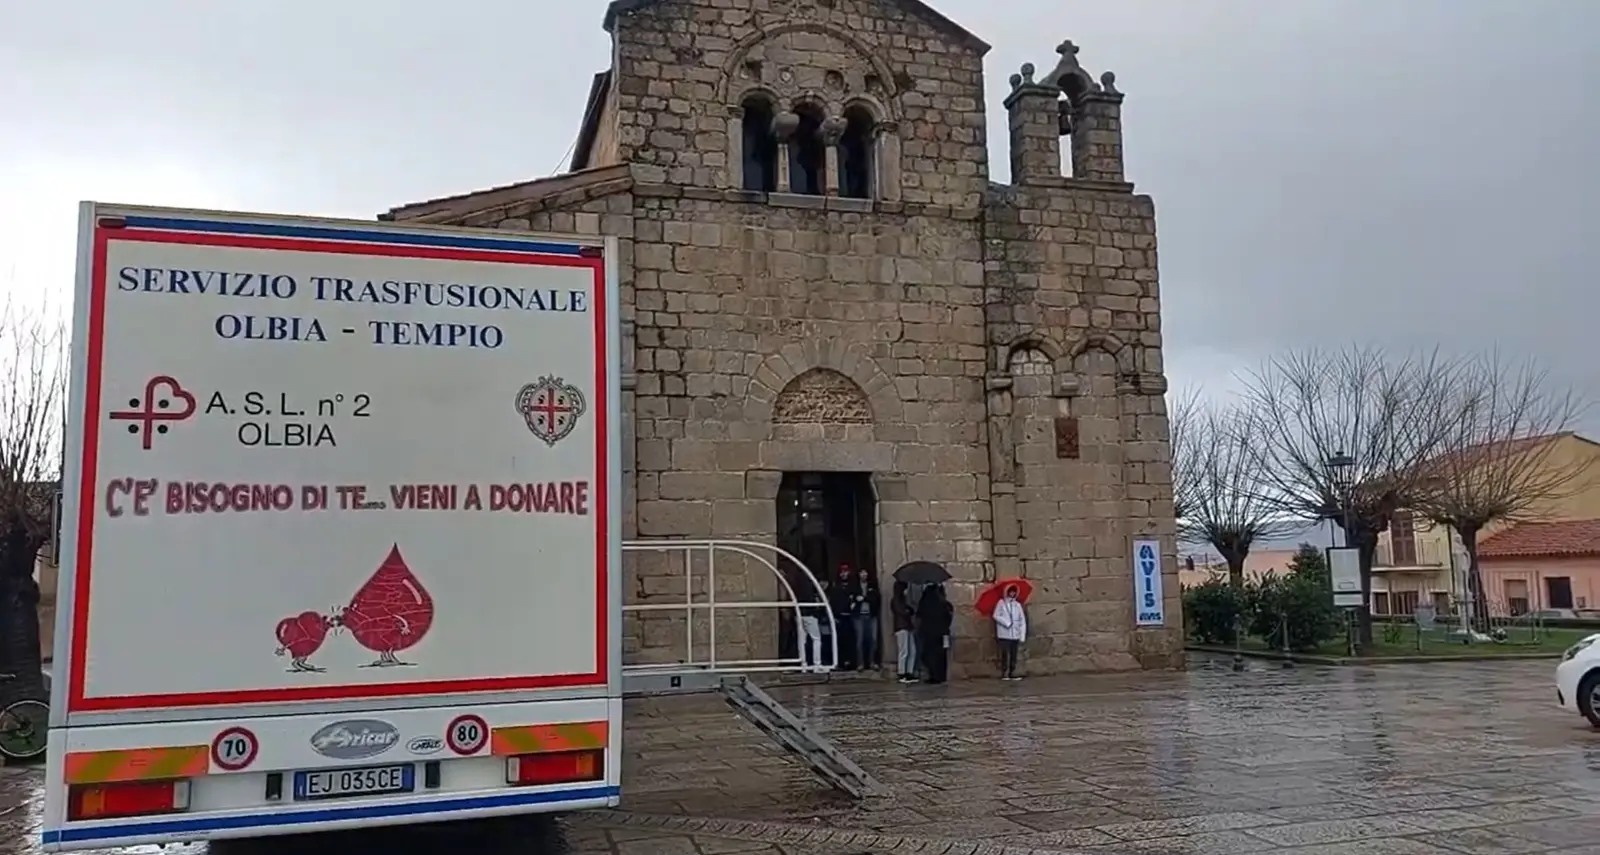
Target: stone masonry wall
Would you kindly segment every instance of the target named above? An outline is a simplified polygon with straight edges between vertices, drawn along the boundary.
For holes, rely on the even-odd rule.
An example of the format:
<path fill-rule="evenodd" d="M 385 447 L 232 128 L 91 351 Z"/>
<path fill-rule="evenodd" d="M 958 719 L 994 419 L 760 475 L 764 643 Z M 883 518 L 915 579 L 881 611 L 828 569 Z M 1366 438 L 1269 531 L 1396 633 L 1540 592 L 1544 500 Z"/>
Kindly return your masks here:
<path fill-rule="evenodd" d="M 1031 608 L 1029 654 L 1065 669 L 1107 670 L 1134 667 L 1178 667 L 1182 661 L 1181 614 L 1162 364 L 1153 202 L 1146 196 L 1075 185 L 1069 179 L 1054 186 L 998 188 L 987 216 L 990 339 L 1000 371 L 991 393 L 1004 396 L 1014 469 L 1010 478 L 1015 500 L 996 514 L 1015 516 L 1015 567 L 1039 586 Z M 1161 539 L 1167 628 L 1134 632 L 1131 540 L 1144 537 Z M 1066 418 L 1077 447 L 1058 449 L 1057 420 Z"/>
<path fill-rule="evenodd" d="M 894 163 L 882 172 L 897 177 L 897 186 L 879 197 L 976 210 L 988 179 L 982 45 L 954 38 L 892 0 L 760 0 L 738 4 L 720 0 L 671 0 L 622 15 L 616 23 L 618 114 L 621 159 L 632 162 L 640 182 L 727 188 L 739 186 L 729 153 L 737 141 L 727 134 L 729 122 L 750 92 L 771 93 L 784 109 L 799 103 L 817 103 L 831 116 L 841 116 L 847 102 L 867 103 L 893 140 L 887 148 Z"/>
<path fill-rule="evenodd" d="M 949 567 L 957 615 L 954 675 L 993 673 L 993 628 L 966 606 L 996 576 L 1025 575 L 1035 584 L 1027 667 L 1034 672 L 1182 666 L 1152 202 L 1116 179 L 1121 162 L 1102 164 L 1093 181 L 1030 173 L 1013 188 L 988 183 L 981 44 L 890 0 L 663 0 L 628 8 L 615 19 L 616 139 L 629 178 L 434 221 L 536 231 L 615 235 L 621 239 L 625 538 L 722 538 L 776 542 L 776 493 L 784 471 L 870 472 L 878 500 L 877 569 L 883 577 L 906 560 L 929 559 Z M 870 103 L 881 122 L 879 186 L 870 200 L 738 190 L 736 106 L 752 91 L 766 92 L 784 107 L 810 101 L 836 116 L 847 103 Z M 753 611 L 721 615 L 713 651 L 704 620 L 693 623 L 695 648 L 685 650 L 685 619 L 667 611 L 628 616 L 624 654 L 629 663 L 772 658 L 778 651 L 775 614 Z M 1130 539 L 1156 537 L 1164 544 L 1167 629 L 1134 631 Z M 627 603 L 682 603 L 687 569 L 680 558 L 640 555 L 625 560 Z M 696 600 L 773 599 L 778 585 L 769 572 L 747 564 L 691 577 Z M 1033 86 L 1012 124 L 1059 164 L 1057 102 L 1047 84 Z M 1113 128 L 1119 96 L 1107 96 L 1097 129 Z"/>

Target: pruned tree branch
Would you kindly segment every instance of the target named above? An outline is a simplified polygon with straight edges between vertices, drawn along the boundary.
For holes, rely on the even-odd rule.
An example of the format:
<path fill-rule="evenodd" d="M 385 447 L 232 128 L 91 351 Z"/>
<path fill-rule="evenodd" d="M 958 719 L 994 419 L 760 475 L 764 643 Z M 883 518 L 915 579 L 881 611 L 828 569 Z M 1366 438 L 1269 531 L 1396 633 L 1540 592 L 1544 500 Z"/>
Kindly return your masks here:
<path fill-rule="evenodd" d="M 1276 499 L 1269 473 L 1261 464 L 1261 446 L 1266 428 L 1256 409 L 1242 402 L 1226 408 L 1204 404 L 1194 392 L 1179 399 L 1173 414 L 1174 495 L 1177 499 L 1179 539 L 1210 544 L 1228 564 L 1230 580 L 1237 587 L 1242 585 L 1245 559 L 1256 542 L 1289 532 L 1292 524 Z"/>
<path fill-rule="evenodd" d="M 1586 411 L 1586 402 L 1570 389 L 1554 387 L 1547 372 L 1533 361 L 1510 362 L 1495 351 L 1463 363 L 1452 388 L 1455 397 L 1450 406 L 1458 414 L 1442 437 L 1437 454 L 1421 466 L 1414 508 L 1435 522 L 1449 526 L 1460 538 L 1469 560 L 1468 583 L 1474 621 L 1480 625 L 1488 618 L 1487 601 L 1477 557 L 1479 535 L 1491 524 L 1524 520 L 1545 515 L 1554 504 L 1588 486 L 1594 459 L 1588 455 L 1561 456 L 1561 439 Z"/>
<path fill-rule="evenodd" d="M 32 571 L 33 554 L 49 539 L 55 499 L 60 480 L 67 372 L 66 334 L 61 325 L 47 320 L 43 312 L 31 313 L 10 302 L 0 309 L 0 404 L 0 552 L 7 563 L 18 562 L 17 573 L 25 556 L 28 573 Z"/>
<path fill-rule="evenodd" d="M 1360 550 L 1363 591 L 1370 602 L 1372 561 L 1379 534 L 1387 528 L 1395 510 L 1413 506 L 1422 478 L 1421 465 L 1435 455 L 1459 419 L 1456 390 L 1461 365 L 1434 352 L 1393 357 L 1374 347 L 1354 347 L 1339 351 L 1305 350 L 1274 358 L 1246 378 L 1246 397 L 1258 411 L 1262 429 L 1259 442 L 1260 460 L 1273 501 L 1284 512 L 1310 520 L 1334 520 L 1344 529 L 1348 542 Z M 1339 453 L 1354 459 L 1352 485 L 1343 490 L 1329 461 Z M 1362 642 L 1371 643 L 1370 615 L 1362 608 Z"/>

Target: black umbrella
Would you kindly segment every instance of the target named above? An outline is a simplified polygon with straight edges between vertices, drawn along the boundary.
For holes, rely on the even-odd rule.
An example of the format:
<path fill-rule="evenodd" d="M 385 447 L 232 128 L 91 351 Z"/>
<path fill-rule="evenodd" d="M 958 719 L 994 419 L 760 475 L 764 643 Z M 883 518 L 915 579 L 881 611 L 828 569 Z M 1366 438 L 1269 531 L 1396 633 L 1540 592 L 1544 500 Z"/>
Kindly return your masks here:
<path fill-rule="evenodd" d="M 896 581 L 903 582 L 909 585 L 930 584 L 940 584 L 952 578 L 950 573 L 941 565 L 930 561 L 913 561 L 903 565 L 894 572 L 893 576 Z"/>

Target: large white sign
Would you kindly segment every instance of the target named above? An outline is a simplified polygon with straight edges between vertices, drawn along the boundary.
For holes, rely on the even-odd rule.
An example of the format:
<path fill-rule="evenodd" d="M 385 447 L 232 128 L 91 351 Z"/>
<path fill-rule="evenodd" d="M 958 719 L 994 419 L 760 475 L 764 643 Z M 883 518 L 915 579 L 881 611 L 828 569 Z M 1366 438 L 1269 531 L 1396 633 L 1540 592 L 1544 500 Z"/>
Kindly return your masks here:
<path fill-rule="evenodd" d="M 1361 606 L 1364 600 L 1361 584 L 1359 550 L 1353 547 L 1328 547 L 1327 553 L 1334 604 L 1339 607 L 1349 608 Z"/>
<path fill-rule="evenodd" d="M 1165 626 L 1165 617 L 1160 542 L 1156 540 L 1134 540 L 1133 545 L 1134 607 L 1136 627 Z"/>
<path fill-rule="evenodd" d="M 75 553 L 66 557 L 74 602 L 69 708 L 75 711 L 406 695 L 605 684 L 608 673 L 608 512 L 613 490 L 609 289 L 599 248 L 499 237 L 288 221 L 129 211 L 108 220 L 104 209 L 88 228 L 89 275 L 81 277 L 74 359 Z"/>

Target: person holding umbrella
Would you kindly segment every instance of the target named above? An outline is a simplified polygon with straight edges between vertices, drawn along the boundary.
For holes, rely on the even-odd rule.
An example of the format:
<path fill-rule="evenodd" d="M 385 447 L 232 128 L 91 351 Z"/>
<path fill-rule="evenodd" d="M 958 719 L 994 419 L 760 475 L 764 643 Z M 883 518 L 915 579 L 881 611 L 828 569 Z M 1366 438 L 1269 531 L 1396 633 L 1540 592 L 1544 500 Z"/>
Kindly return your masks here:
<path fill-rule="evenodd" d="M 980 613 L 989 615 L 995 623 L 997 640 L 999 645 L 1001 678 L 1008 681 L 1021 679 L 1016 673 L 1021 645 L 1027 638 L 1027 618 L 1023 604 L 1032 587 L 1025 579 L 1007 579 L 994 583 L 980 595 L 975 605 Z"/>

